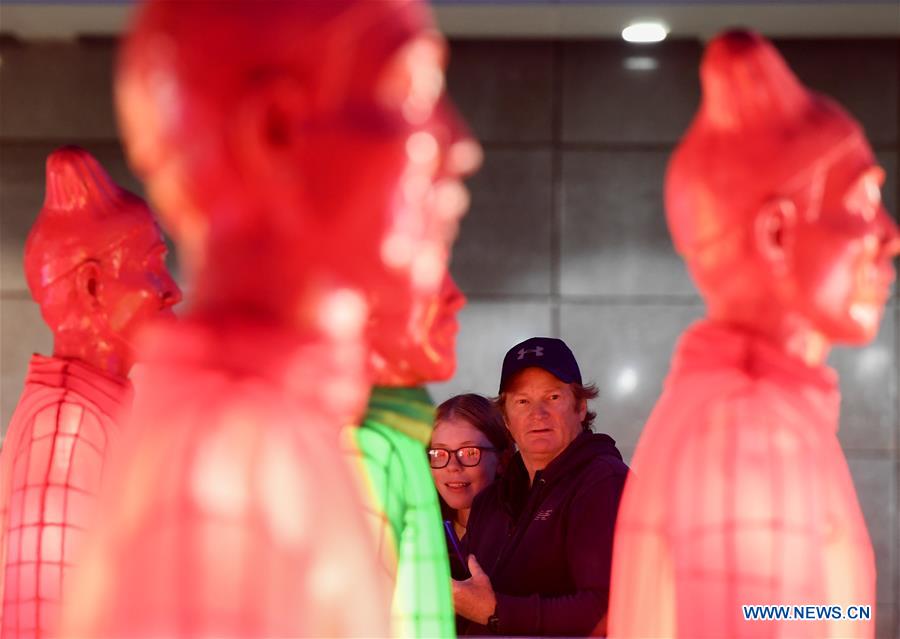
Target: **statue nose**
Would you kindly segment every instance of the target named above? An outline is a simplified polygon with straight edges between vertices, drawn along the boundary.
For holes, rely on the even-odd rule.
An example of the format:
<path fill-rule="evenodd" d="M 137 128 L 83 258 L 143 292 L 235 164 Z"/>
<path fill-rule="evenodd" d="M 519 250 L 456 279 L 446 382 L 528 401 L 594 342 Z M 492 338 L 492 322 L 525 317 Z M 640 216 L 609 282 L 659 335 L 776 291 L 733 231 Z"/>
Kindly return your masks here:
<path fill-rule="evenodd" d="M 164 308 L 172 307 L 182 301 L 183 295 L 179 286 L 170 278 L 169 286 L 166 289 L 162 295 L 162 302 Z"/>
<path fill-rule="evenodd" d="M 886 211 L 882 211 L 885 221 L 885 226 L 883 230 L 882 247 L 882 251 L 887 257 L 892 258 L 900 255 L 900 230 L 892 218 L 888 215 Z"/>

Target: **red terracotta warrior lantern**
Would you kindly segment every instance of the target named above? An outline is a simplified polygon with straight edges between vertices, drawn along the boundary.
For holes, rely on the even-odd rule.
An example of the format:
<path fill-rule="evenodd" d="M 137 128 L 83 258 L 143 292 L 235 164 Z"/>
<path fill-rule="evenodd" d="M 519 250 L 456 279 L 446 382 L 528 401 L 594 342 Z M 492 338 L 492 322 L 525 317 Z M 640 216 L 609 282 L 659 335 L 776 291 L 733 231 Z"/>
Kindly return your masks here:
<path fill-rule="evenodd" d="M 169 314 L 182 295 L 164 266 L 166 248 L 154 217 L 141 199 L 114 184 L 96 160 L 81 148 L 63 147 L 48 157 L 45 202 L 28 237 L 25 249 L 25 273 L 29 288 L 54 338 L 53 356 L 33 355 L 23 391 L 0 452 L 0 584 L 3 637 L 41 637 L 55 634 L 63 589 L 77 564 L 83 535 L 95 525 L 95 500 L 133 394 L 127 377 L 135 358 L 133 343 L 136 328 L 151 318 Z"/>
<path fill-rule="evenodd" d="M 401 272 L 424 291 L 438 291 L 461 211 L 448 208 L 446 217 L 430 217 L 427 202 L 436 172 L 452 149 L 433 129 L 443 91 L 444 46 L 422 2 L 350 0 L 262 3 L 255 1 L 176 3 L 159 0 L 145 4 L 124 45 L 116 78 L 117 101 L 129 159 L 149 191 L 177 245 L 192 293 L 184 322 L 148 330 L 141 344 L 149 365 L 134 411 L 134 437 L 105 510 L 107 525 L 91 547 L 78 601 L 71 600 L 65 630 L 69 636 L 388 636 L 391 586 L 379 564 L 355 482 L 339 446 L 339 430 L 362 416 L 372 380 L 366 328 L 377 292 Z"/>
<path fill-rule="evenodd" d="M 455 633 L 448 560 L 439 504 L 425 454 L 434 421 L 434 406 L 423 384 L 450 379 L 456 369 L 457 314 L 466 302 L 446 268 L 456 225 L 468 208 L 469 195 L 461 180 L 480 165 L 481 150 L 446 96 L 437 106 L 423 129 L 410 138 L 408 149 L 414 161 L 403 180 L 404 197 L 421 203 L 422 216 L 408 216 L 381 246 L 384 259 L 393 267 L 385 276 L 371 279 L 366 291 L 371 307 L 366 329 L 373 387 L 364 417 L 346 430 L 348 457 L 364 481 L 363 504 L 374 531 L 382 567 L 394 587 L 391 605 L 392 633 L 395 637 L 446 637 Z"/>
<path fill-rule="evenodd" d="M 361 472 L 365 508 L 373 527 L 383 567 L 393 583 L 392 630 L 395 637 L 453 636 L 455 629 L 447 549 L 437 494 L 425 454 L 435 419 L 434 405 L 423 384 L 451 377 L 456 365 L 455 339 L 458 326 L 456 315 L 466 300 L 448 273 L 440 290 L 434 293 L 409 296 L 397 295 L 382 315 L 376 308 L 370 328 L 379 330 L 373 339 L 378 349 L 372 351 L 375 381 L 366 412 L 358 426 L 348 427 L 348 458 Z"/>
<path fill-rule="evenodd" d="M 663 393 L 641 437 L 623 497 L 616 530 L 610 610 L 610 637 L 745 637 L 871 637 L 874 633 L 874 619 L 749 621 L 742 606 L 777 605 L 869 606 L 874 615 L 875 568 L 872 548 L 848 468 L 837 437 L 839 398 L 836 374 L 824 364 L 831 344 L 864 344 L 875 338 L 894 276 L 891 260 L 900 250 L 897 227 L 880 202 L 883 174 L 858 123 L 834 102 L 803 87 L 770 43 L 752 32 L 723 33 L 709 44 L 702 63 L 703 104 L 670 161 L 666 185 L 667 220 L 675 243 L 705 301 L 708 317 L 689 328 L 678 343 Z"/>

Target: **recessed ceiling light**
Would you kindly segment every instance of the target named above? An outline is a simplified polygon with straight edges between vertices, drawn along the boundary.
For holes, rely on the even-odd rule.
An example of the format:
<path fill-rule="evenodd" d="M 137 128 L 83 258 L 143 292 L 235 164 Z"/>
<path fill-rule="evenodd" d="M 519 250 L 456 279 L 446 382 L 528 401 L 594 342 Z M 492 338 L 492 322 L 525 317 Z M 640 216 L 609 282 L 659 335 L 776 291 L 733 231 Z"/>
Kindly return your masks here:
<path fill-rule="evenodd" d="M 624 59 L 623 64 L 624 68 L 631 71 L 651 71 L 658 68 L 658 62 L 654 57 L 646 56 L 629 56 Z"/>
<path fill-rule="evenodd" d="M 650 21 L 633 23 L 623 29 L 622 34 L 623 39 L 629 42 L 636 43 L 653 43 L 663 41 L 666 37 L 668 33 L 667 27 L 660 22 Z"/>

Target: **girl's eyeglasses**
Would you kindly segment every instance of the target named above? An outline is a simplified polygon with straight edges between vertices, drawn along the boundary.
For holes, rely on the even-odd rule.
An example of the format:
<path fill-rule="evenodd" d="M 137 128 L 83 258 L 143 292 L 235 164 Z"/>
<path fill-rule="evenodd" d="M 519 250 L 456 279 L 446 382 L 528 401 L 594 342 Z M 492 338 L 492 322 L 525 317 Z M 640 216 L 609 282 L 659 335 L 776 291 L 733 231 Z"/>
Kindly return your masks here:
<path fill-rule="evenodd" d="M 468 467 L 472 467 L 476 466 L 480 463 L 482 456 L 482 451 L 492 451 L 497 450 L 492 447 L 478 446 L 466 446 L 454 450 L 450 450 L 442 448 L 430 448 L 427 452 L 431 469 L 438 469 L 446 467 L 450 461 L 451 455 L 455 455 L 461 466 Z"/>

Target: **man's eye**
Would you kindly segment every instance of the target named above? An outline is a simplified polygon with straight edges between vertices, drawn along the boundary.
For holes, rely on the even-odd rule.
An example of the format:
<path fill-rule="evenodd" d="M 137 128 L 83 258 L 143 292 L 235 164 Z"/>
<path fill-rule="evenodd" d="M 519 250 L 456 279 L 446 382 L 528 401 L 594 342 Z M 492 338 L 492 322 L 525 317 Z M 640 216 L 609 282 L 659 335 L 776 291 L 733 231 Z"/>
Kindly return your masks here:
<path fill-rule="evenodd" d="M 550 397 L 551 400 L 558 400 L 560 397 L 560 395 L 558 394 L 551 394 Z"/>
<path fill-rule="evenodd" d="M 519 405 L 523 405 L 527 403 L 527 400 L 525 399 L 521 399 L 521 398 L 515 400 L 515 404 Z"/>

